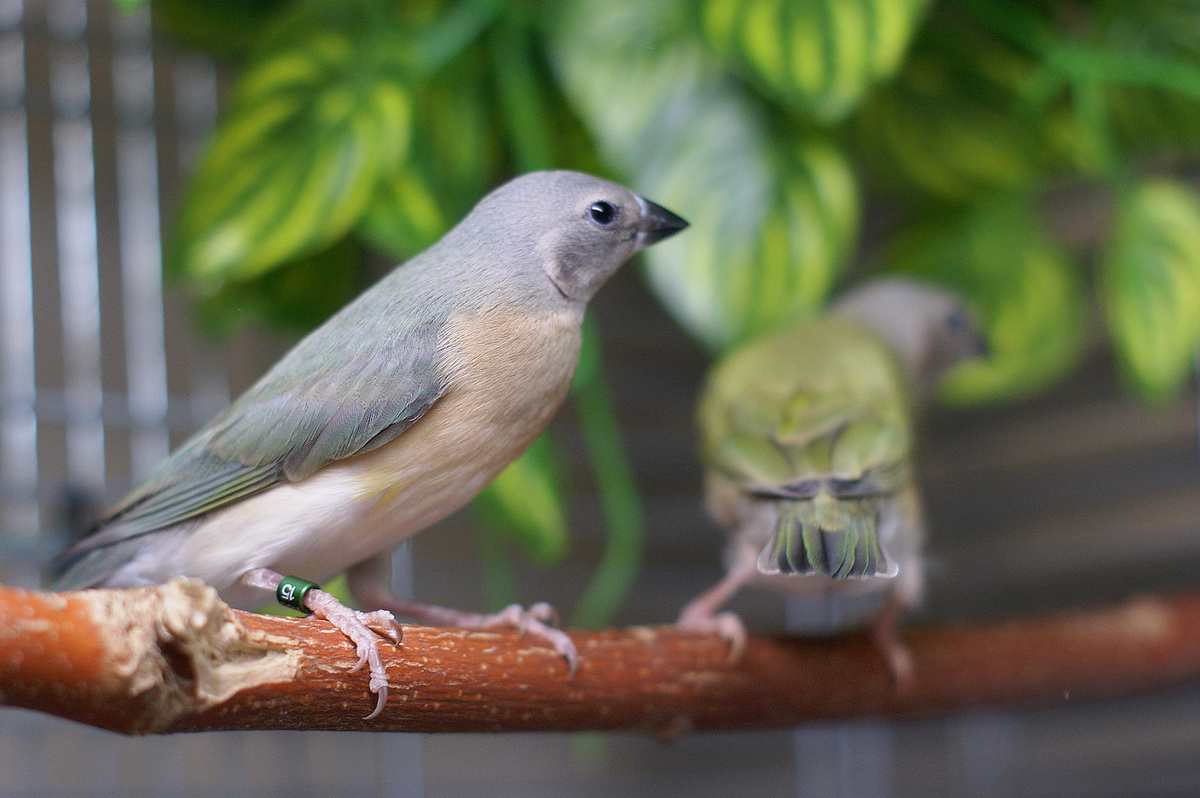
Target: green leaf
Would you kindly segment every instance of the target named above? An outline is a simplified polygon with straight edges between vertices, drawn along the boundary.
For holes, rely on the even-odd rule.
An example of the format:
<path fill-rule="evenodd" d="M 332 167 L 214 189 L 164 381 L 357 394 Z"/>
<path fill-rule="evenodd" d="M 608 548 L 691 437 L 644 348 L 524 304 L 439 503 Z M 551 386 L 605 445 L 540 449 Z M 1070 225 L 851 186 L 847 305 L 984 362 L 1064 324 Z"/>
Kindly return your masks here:
<path fill-rule="evenodd" d="M 1160 402 L 1175 396 L 1193 366 L 1193 360 L 1200 335 L 1200 197 L 1188 187 L 1164 180 L 1151 180 L 1142 184 L 1121 203 L 1114 236 L 1108 246 L 1101 263 L 1102 290 L 1111 336 L 1126 377 L 1145 399 Z"/>
<path fill-rule="evenodd" d="M 601 559 L 570 620 L 572 627 L 596 628 L 609 624 L 631 589 L 642 561 L 645 543 L 646 523 L 632 469 L 622 442 L 614 402 L 604 374 L 598 333 L 593 321 L 587 317 L 584 324 L 579 368 L 576 374 L 572 393 L 608 529 Z"/>
<path fill-rule="evenodd" d="M 1200 152 L 1200 102 L 1190 98 L 1171 93 L 1149 90 L 1133 90 L 1123 87 L 1115 87 L 1110 91 L 1108 102 L 1114 134 L 1124 149 L 1136 154 L 1151 152 L 1157 153 L 1195 155 Z"/>
<path fill-rule="evenodd" d="M 703 43 L 689 35 L 690 4 L 679 0 L 584 0 L 571 5 L 555 29 L 553 56 L 567 95 L 596 140 L 602 156 L 643 194 L 683 215 L 692 225 L 687 234 L 649 249 L 645 255 L 650 283 L 661 301 L 688 331 L 714 350 L 728 347 L 821 306 L 854 241 L 857 228 L 858 196 L 850 168 L 834 144 L 820 137 L 801 137 L 787 126 L 773 127 L 767 110 L 725 74 L 720 63 Z M 613 91 L 612 75 L 621 75 L 621 91 Z"/>
<path fill-rule="evenodd" d="M 1078 361 L 1085 330 L 1085 299 L 1077 270 L 1049 238 L 1027 200 L 1006 198 L 963 210 L 946 217 L 928 220 L 896 236 L 882 256 L 885 268 L 922 277 L 960 291 L 981 315 L 992 352 L 987 360 L 966 362 L 947 375 L 941 397 L 956 404 L 1003 400 L 1030 395 L 1053 384 Z"/>
<path fill-rule="evenodd" d="M 1200 35 L 1200 8 L 1193 3 L 1170 0 L 1143 0 L 1137 3 L 1108 2 L 1102 19 L 1106 21 L 1094 49 L 1098 57 L 1112 62 L 1104 72 L 1110 83 L 1107 103 L 1115 135 L 1125 149 L 1135 153 L 1151 151 L 1182 152 L 1193 155 L 1200 151 Z"/>
<path fill-rule="evenodd" d="M 235 91 L 229 111 L 191 179 L 180 216 L 169 269 L 210 290 L 226 280 L 243 280 L 263 274 L 283 263 L 323 249 L 346 234 L 361 218 L 383 175 L 391 174 L 405 158 L 411 120 L 411 81 L 401 60 L 403 42 L 395 15 L 383 13 L 372 0 L 328 0 L 296 7 L 269 30 L 263 51 L 251 62 Z"/>
<path fill-rule="evenodd" d="M 495 182 L 500 169 L 500 150 L 492 121 L 492 108 L 485 81 L 478 80 L 486 64 L 479 51 L 469 51 L 441 70 L 414 97 L 411 157 L 389 174 L 384 174 L 357 229 L 367 240 L 399 260 L 410 257 L 436 241 L 454 221 L 462 217 Z"/>
<path fill-rule="evenodd" d="M 855 107 L 872 84 L 894 73 L 928 4 L 928 0 L 807 0 L 707 0 L 702 11 L 702 23 L 709 41 L 784 104 L 810 113 L 821 123 L 836 123 Z"/>
<path fill-rule="evenodd" d="M 258 41 L 268 20 L 291 2 L 291 0 L 154 0 L 152 17 L 155 26 L 177 42 L 220 58 L 243 59 Z M 127 0 L 136 6 L 150 0 Z"/>
<path fill-rule="evenodd" d="M 559 478 L 561 468 L 557 454 L 549 437 L 543 433 L 528 450 L 510 464 L 473 501 L 472 508 L 485 525 L 504 534 L 536 560 L 544 564 L 558 563 L 566 553 L 568 541 L 565 514 L 565 494 Z"/>
<path fill-rule="evenodd" d="M 361 221 L 359 232 L 374 246 L 398 260 L 405 260 L 430 246 L 448 229 L 450 218 L 433 184 L 425 178 L 423 170 L 402 167 L 382 180 L 371 200 Z"/>
<path fill-rule="evenodd" d="M 202 298 L 197 307 L 199 323 L 206 333 L 215 337 L 227 337 L 246 323 L 261 321 L 291 332 L 305 332 L 314 328 L 348 302 L 366 286 L 368 279 L 365 254 L 360 246 L 350 239 L 344 239 L 326 250 L 292 261 L 277 269 L 243 281 L 223 284 L 216 292 Z"/>
<path fill-rule="evenodd" d="M 1020 92 L 1034 78 L 1037 61 L 987 34 L 969 26 L 934 17 L 922 32 L 897 78 L 873 93 L 853 120 L 859 149 L 881 181 L 906 198 L 915 190 L 935 199 L 969 203 L 988 193 L 1021 188 L 1049 169 L 1062 167 L 1078 149 L 1078 133 L 1065 109 L 1057 107 L 1031 108 Z"/>
<path fill-rule="evenodd" d="M 113 0 L 113 5 L 120 13 L 129 14 L 134 13 L 149 2 L 149 0 Z"/>

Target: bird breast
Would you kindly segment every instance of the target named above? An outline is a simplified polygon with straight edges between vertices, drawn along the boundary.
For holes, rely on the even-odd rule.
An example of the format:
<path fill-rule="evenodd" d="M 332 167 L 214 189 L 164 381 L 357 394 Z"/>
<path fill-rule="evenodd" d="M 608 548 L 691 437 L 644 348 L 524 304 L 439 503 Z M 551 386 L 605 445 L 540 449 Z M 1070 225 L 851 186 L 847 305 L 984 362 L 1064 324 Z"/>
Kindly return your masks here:
<path fill-rule="evenodd" d="M 579 321 L 564 314 L 535 316 L 506 309 L 451 318 L 446 337 L 447 392 L 420 421 L 390 444 L 347 461 L 346 468 L 358 475 L 361 500 L 369 507 L 366 523 L 392 527 L 381 549 L 394 544 L 400 527 L 403 537 L 441 519 L 468 501 L 529 445 L 547 424 L 567 394 L 578 355 L 580 338 Z"/>

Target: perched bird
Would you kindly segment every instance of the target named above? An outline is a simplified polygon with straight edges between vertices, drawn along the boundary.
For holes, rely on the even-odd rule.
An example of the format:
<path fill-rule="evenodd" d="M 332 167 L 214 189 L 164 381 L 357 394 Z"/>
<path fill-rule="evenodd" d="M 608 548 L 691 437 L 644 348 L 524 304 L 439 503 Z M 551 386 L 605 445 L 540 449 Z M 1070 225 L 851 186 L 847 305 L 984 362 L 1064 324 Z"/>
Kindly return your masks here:
<path fill-rule="evenodd" d="M 390 591 L 388 555 L 397 544 L 464 505 L 536 438 L 564 399 L 576 366 L 585 306 L 599 288 L 631 254 L 686 227 L 680 217 L 610 182 L 569 170 L 526 173 L 491 192 L 442 239 L 385 277 L 297 344 L 249 390 L 171 455 L 85 538 L 57 559 L 55 588 L 146 586 L 180 575 L 201 578 L 233 606 L 253 610 L 275 599 L 325 618 L 354 641 L 378 699 L 373 716 L 386 704 L 387 682 L 376 632 L 400 640 L 393 612 L 419 620 L 479 628 L 512 623 L 545 639 L 574 666 L 576 651 L 566 634 L 545 624 L 553 612 L 544 604 L 481 615 L 401 601 Z M 352 596 L 370 612 L 352 611 L 313 584 L 347 570 Z"/>
<path fill-rule="evenodd" d="M 912 408 L 927 401 L 943 371 L 959 361 L 984 354 L 984 342 L 969 312 L 956 296 L 906 279 L 877 279 L 843 297 L 826 315 L 803 321 L 749 343 L 722 359 L 710 372 L 696 412 L 710 514 L 730 534 L 726 577 L 684 607 L 677 625 L 686 630 L 716 633 L 731 641 L 731 657 L 739 656 L 747 636 L 741 620 L 731 612 L 717 612 L 743 585 L 756 584 L 806 598 L 874 594 L 885 597 L 875 619 L 875 640 L 899 684 L 911 678 L 912 666 L 894 631 L 901 611 L 919 600 L 923 582 L 921 555 L 925 527 L 912 471 Z"/>

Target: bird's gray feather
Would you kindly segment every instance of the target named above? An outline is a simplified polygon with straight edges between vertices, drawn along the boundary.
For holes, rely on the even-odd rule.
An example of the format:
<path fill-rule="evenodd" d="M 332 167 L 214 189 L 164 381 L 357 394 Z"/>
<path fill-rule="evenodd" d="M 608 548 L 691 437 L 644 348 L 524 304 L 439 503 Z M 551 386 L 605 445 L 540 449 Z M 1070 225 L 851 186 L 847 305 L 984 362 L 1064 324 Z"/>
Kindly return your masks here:
<path fill-rule="evenodd" d="M 63 554 L 51 567 L 60 584 L 78 586 L 92 580 L 70 572 L 96 550 L 167 529 L 253 495 L 282 482 L 297 482 L 330 462 L 374 449 L 396 438 L 424 415 L 446 391 L 446 377 L 437 366 L 440 325 L 427 322 L 412 328 L 392 346 L 359 347 L 359 351 L 341 349 L 342 364 L 337 374 L 308 367 L 303 375 L 305 353 L 298 346 L 207 429 L 186 443 L 99 525 L 99 530 Z"/>
<path fill-rule="evenodd" d="M 308 367 L 305 374 L 293 374 L 291 356 L 217 420 L 205 448 L 217 456 L 249 467 L 276 465 L 288 481 L 300 480 L 332 461 L 376 448 L 395 438 L 424 414 L 445 390 L 444 377 L 439 370 L 437 344 L 441 324 L 425 323 L 407 333 L 402 346 L 376 346 L 344 361 L 334 373 Z M 347 350 L 334 348 L 344 358 Z"/>
<path fill-rule="evenodd" d="M 582 320 L 583 306 L 606 279 L 635 251 L 685 227 L 685 221 L 616 185 L 577 172 L 551 171 L 521 176 L 490 193 L 440 241 L 392 272 L 301 341 L 242 397 L 160 466 L 91 536 L 75 546 L 56 562 L 59 588 L 102 584 L 132 559 L 160 560 L 208 514 L 283 483 L 303 481 L 329 463 L 386 445 L 419 420 L 441 397 L 472 379 L 461 371 L 470 341 L 448 340 L 459 321 L 506 309 L 528 318 Z M 613 224 L 599 223 L 591 213 L 600 203 L 611 206 Z M 554 368 L 547 380 L 562 380 L 563 370 Z M 547 384 L 545 396 L 559 395 Z M 514 439 L 513 429 L 498 429 Z"/>

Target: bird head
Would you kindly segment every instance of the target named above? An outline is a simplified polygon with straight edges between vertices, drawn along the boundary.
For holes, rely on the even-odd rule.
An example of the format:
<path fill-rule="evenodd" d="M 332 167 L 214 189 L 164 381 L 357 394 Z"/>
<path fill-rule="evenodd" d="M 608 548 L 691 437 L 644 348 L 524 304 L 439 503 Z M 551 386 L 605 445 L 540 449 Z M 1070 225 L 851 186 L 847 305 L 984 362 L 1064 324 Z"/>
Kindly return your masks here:
<path fill-rule="evenodd" d="M 570 302 L 586 303 L 623 262 L 636 252 L 687 227 L 687 222 L 668 210 L 611 182 L 579 172 L 557 170 L 527 173 L 497 188 L 480 202 L 470 216 L 485 220 L 496 235 L 519 241 L 532 251 L 532 263 L 524 257 L 520 267 L 533 266 Z"/>
<path fill-rule="evenodd" d="M 929 398 L 945 371 L 964 360 L 987 356 L 989 348 L 975 315 L 958 295 L 919 281 L 901 278 L 877 278 L 843 295 L 833 306 L 832 313 L 851 319 L 871 329 L 883 338 L 899 359 L 919 400 Z"/>

